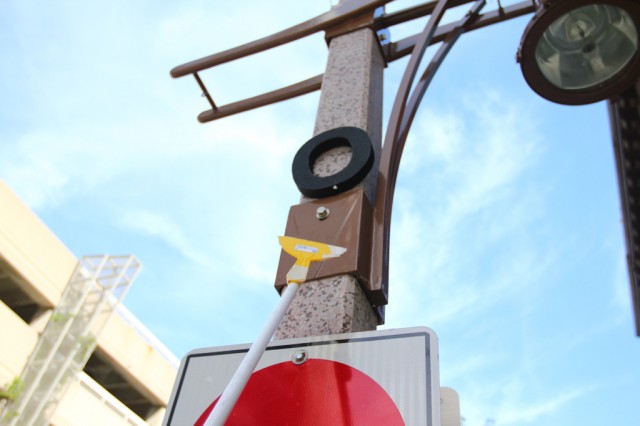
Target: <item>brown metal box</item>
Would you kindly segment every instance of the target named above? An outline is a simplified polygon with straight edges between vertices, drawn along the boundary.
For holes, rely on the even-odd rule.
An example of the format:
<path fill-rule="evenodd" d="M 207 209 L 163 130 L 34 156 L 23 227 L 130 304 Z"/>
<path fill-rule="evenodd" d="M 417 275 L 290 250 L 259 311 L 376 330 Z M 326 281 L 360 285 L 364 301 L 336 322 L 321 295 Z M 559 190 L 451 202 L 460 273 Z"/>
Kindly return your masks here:
<path fill-rule="evenodd" d="M 314 200 L 297 205 L 291 207 L 286 226 L 285 235 L 329 244 L 347 248 L 347 252 L 337 258 L 322 262 L 312 263 L 308 275 L 308 280 L 324 278 L 336 275 L 347 274 L 355 276 L 366 291 L 369 287 L 370 276 L 372 208 L 362 189 L 356 189 L 336 196 Z M 280 292 L 286 284 L 286 274 L 295 262 L 294 258 L 281 250 L 280 258 L 275 283 L 276 289 Z M 319 207 L 329 208 L 329 214 L 325 219 L 321 220 L 316 217 L 316 212 Z"/>

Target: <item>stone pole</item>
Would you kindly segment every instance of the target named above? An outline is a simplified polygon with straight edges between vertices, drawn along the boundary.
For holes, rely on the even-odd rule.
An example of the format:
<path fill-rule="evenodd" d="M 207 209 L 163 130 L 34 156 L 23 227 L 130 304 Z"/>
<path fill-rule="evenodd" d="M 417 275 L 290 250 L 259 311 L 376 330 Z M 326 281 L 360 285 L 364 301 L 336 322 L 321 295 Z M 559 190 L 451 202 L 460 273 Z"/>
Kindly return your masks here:
<path fill-rule="evenodd" d="M 384 63 L 376 33 L 372 29 L 364 28 L 331 39 L 327 66 L 322 82 L 321 96 L 314 129 L 314 135 L 343 126 L 357 127 L 367 132 L 374 147 L 376 160 L 371 172 L 361 184 L 370 203 L 374 205 L 376 175 L 381 148 L 382 128 L 382 95 Z M 339 275 L 314 281 L 307 282 L 302 285 L 275 334 L 275 339 L 328 335 L 359 331 L 376 330 L 377 316 L 356 278 L 350 275 Z M 335 148 L 320 156 L 312 168 L 317 176 L 330 176 L 342 170 L 349 163 L 351 152 L 346 148 Z M 303 196 L 302 202 L 309 201 Z"/>

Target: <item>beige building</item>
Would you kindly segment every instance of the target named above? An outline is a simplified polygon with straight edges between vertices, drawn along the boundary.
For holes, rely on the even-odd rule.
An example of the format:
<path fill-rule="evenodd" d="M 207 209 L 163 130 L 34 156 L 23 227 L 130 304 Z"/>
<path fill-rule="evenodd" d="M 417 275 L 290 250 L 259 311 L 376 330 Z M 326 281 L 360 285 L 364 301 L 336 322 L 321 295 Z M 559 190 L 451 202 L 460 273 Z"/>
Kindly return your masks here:
<path fill-rule="evenodd" d="M 82 371 L 75 372 L 58 401 L 54 400 L 50 424 L 57 426 L 74 426 L 161 425 L 178 367 L 177 358 L 163 345 L 123 306 L 118 305 L 93 343 L 95 347 Z M 24 203 L 0 180 L 0 390 L 6 392 L 12 382 L 23 375 L 25 367 L 38 344 L 38 340 L 59 303 L 78 261 L 66 247 Z M 8 413 L 8 404 L 0 417 L 0 425 L 16 412 Z M 1 408 L 7 401 L 0 401 Z"/>

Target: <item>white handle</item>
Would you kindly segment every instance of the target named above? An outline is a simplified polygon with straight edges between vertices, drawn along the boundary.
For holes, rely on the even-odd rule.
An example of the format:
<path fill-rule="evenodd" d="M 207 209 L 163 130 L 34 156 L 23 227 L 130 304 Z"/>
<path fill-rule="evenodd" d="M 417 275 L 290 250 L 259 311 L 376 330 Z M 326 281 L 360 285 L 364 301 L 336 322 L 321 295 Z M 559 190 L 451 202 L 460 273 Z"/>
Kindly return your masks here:
<path fill-rule="evenodd" d="M 223 426 L 231 412 L 250 377 L 262 356 L 267 346 L 295 295 L 300 284 L 291 282 L 287 287 L 274 310 L 260 334 L 249 350 L 216 404 L 203 426 Z"/>

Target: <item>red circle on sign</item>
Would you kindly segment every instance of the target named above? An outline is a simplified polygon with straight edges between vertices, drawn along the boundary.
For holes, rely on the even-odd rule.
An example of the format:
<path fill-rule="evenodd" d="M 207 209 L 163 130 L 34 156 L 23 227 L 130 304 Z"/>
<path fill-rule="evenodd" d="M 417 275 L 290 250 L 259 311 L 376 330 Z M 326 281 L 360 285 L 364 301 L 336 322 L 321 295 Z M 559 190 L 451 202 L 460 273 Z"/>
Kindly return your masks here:
<path fill-rule="evenodd" d="M 382 387 L 371 378 L 360 371 L 345 364 L 333 361 L 312 358 L 300 366 L 287 362 L 272 365 L 256 372 L 252 375 L 224 426 L 247 426 L 251 425 L 270 426 L 339 426 L 356 425 L 379 426 L 404 426 L 404 422 L 400 413 L 394 402 Z M 207 418 L 217 402 L 219 397 L 199 417 L 194 426 L 203 426 Z"/>

